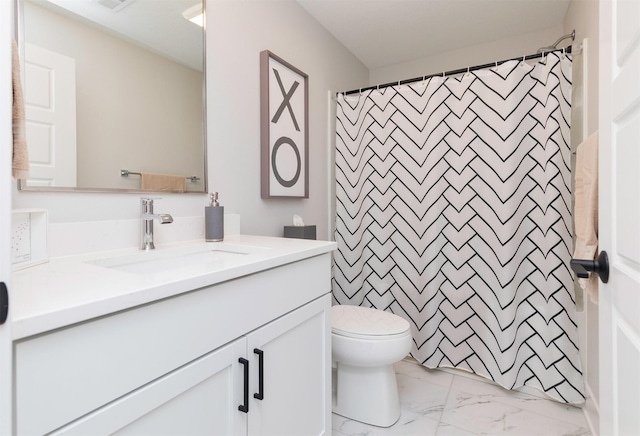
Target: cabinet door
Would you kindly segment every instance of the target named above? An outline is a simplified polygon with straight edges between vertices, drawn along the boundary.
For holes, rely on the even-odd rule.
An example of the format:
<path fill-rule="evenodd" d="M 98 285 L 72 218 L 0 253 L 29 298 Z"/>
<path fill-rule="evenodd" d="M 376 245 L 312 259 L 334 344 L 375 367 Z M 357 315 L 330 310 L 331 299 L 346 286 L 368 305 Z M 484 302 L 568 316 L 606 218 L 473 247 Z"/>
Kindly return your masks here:
<path fill-rule="evenodd" d="M 239 435 L 246 434 L 246 414 L 239 411 L 238 406 L 243 400 L 243 368 L 238 359 L 246 354 L 246 339 L 242 338 L 170 373 L 163 377 L 64 427 L 53 434 L 72 434 L 85 435 L 89 434 L 150 435 Z"/>
<path fill-rule="evenodd" d="M 247 353 L 251 362 L 249 428 L 249 435 L 314 435 L 329 434 L 331 428 L 330 423 L 330 296 L 326 295 L 266 325 L 247 336 Z M 261 390 L 259 372 L 260 360 L 262 358 L 263 369 Z"/>

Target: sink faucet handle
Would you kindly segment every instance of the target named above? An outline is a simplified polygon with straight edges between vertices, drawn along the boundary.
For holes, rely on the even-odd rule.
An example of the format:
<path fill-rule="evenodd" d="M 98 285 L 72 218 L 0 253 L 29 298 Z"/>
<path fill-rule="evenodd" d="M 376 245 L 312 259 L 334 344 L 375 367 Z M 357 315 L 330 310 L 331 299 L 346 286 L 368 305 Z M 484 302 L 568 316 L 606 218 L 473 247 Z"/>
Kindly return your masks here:
<path fill-rule="evenodd" d="M 158 200 L 162 198 L 160 197 L 141 197 L 140 200 L 140 205 L 142 213 L 153 213 L 154 200 Z"/>

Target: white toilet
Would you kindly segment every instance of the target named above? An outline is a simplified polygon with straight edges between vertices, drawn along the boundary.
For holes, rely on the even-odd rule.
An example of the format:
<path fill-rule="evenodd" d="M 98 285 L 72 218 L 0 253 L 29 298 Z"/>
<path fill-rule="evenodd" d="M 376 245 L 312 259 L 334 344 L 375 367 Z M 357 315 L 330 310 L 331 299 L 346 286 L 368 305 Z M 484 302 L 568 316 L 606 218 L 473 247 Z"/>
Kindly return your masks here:
<path fill-rule="evenodd" d="M 395 372 L 392 365 L 404 358 L 410 352 L 412 341 L 409 323 L 399 316 L 372 308 L 344 305 L 332 306 L 332 359 L 336 366 L 337 377 L 336 394 L 333 405 L 333 413 L 368 424 L 384 427 L 392 426 L 400 418 L 400 405 Z"/>

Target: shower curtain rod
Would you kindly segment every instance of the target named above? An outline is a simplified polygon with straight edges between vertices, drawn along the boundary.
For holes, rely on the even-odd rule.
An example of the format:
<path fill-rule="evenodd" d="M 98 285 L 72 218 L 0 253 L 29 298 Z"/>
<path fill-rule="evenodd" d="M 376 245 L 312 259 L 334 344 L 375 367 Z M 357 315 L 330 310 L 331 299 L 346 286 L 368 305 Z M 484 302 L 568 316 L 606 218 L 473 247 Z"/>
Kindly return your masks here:
<path fill-rule="evenodd" d="M 336 93 L 336 96 L 340 94 L 348 95 L 360 93 L 365 91 L 384 88 L 392 86 L 396 86 L 408 84 L 426 80 L 433 77 L 442 77 L 451 76 L 487 68 L 494 66 L 500 65 L 506 62 L 514 60 L 528 60 L 540 58 L 551 52 L 562 51 L 568 54 L 572 53 L 572 46 L 570 45 L 567 47 L 529 55 L 522 57 L 513 58 L 476 66 L 443 72 L 409 79 L 361 88 L 343 92 Z"/>

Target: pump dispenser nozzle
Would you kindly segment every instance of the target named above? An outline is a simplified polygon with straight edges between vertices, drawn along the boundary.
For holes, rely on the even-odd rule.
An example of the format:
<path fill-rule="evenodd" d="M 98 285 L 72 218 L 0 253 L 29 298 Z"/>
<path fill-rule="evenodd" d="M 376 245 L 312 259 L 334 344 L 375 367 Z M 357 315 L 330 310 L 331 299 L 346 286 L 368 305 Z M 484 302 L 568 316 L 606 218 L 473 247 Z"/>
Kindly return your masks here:
<path fill-rule="evenodd" d="M 210 206 L 219 206 L 218 196 L 218 192 L 214 192 L 210 193 Z"/>

